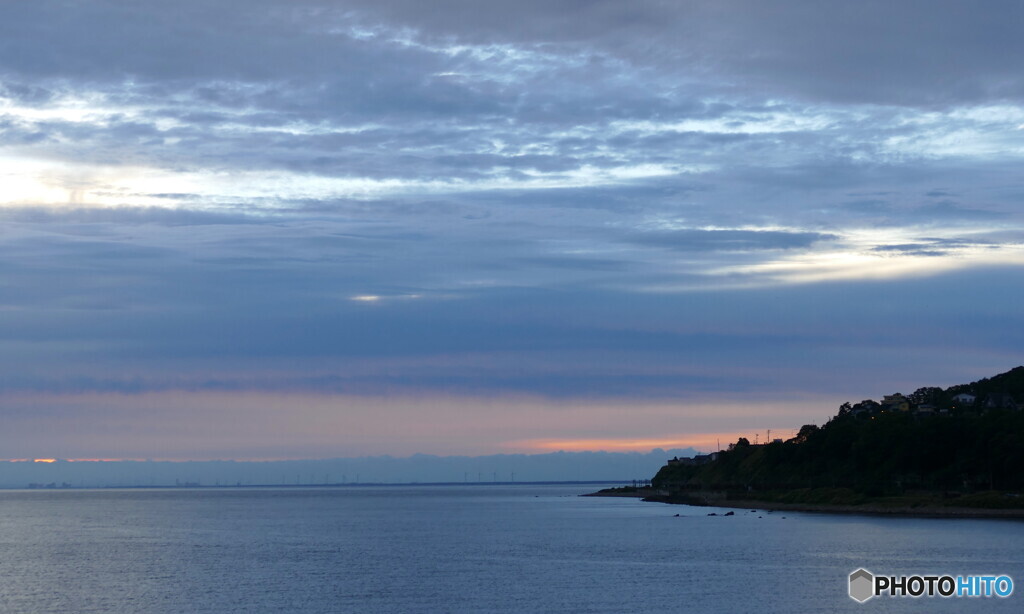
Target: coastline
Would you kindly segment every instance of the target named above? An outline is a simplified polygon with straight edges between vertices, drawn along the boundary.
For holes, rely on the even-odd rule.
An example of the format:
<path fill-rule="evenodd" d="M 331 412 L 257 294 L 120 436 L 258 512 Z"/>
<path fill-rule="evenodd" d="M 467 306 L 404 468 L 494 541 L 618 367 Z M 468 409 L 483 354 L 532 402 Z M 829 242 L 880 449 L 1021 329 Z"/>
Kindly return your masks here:
<path fill-rule="evenodd" d="M 652 488 L 625 489 L 607 489 L 582 496 L 639 498 L 646 502 L 663 503 L 673 505 L 689 505 L 695 507 L 715 507 L 741 509 L 756 509 L 768 511 L 784 511 L 852 515 L 930 518 L 999 519 L 1024 519 L 1024 508 L 991 508 L 924 505 L 887 505 L 880 501 L 857 504 L 796 503 L 751 499 L 733 499 L 717 496 L 717 493 L 699 493 L 695 496 L 671 496 Z"/>

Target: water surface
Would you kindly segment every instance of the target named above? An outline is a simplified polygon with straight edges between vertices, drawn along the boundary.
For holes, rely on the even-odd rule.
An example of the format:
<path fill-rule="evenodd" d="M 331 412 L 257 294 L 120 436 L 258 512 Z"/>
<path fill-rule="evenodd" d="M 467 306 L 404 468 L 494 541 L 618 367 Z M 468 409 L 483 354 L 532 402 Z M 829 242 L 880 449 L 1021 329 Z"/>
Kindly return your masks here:
<path fill-rule="evenodd" d="M 879 573 L 1007 574 L 1024 583 L 1024 523 L 1018 521 L 860 517 L 739 510 L 731 517 L 706 515 L 727 510 L 646 503 L 631 499 L 577 497 L 595 486 L 539 485 L 245 489 L 42 491 L 0 491 L 0 612 L 206 613 L 265 612 L 780 612 L 1020 612 L 1024 584 L 1010 599 L 875 599 L 860 605 L 847 597 L 847 574 L 861 566 Z"/>

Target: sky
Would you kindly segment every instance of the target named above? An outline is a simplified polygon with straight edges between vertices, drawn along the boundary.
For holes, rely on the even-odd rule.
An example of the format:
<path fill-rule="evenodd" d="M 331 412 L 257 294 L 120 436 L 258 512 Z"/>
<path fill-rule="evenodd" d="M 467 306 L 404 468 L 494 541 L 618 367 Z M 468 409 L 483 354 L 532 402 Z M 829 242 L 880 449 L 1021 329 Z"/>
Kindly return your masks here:
<path fill-rule="evenodd" d="M 804 423 L 823 423 L 844 402 L 968 382 L 1024 364 L 1024 36 L 1024 5 L 1015 1 L 798 1 L 630 2 L 563 0 L 496 2 L 384 0 L 182 0 L 159 2 L 25 0 L 0 6 L 0 458 L 286 459 L 425 454 L 472 455 L 693 447 L 706 452 L 738 437 L 788 437 Z"/>

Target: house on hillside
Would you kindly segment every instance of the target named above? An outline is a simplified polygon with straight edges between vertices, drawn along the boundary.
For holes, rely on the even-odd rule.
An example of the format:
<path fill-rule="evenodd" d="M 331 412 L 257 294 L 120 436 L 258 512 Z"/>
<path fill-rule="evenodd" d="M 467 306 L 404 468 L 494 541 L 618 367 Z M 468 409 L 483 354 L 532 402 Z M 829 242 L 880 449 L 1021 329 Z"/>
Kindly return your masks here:
<path fill-rule="evenodd" d="M 976 397 L 973 395 L 965 393 L 961 393 L 956 395 L 952 398 L 953 402 L 960 404 L 971 405 L 975 403 Z"/>
<path fill-rule="evenodd" d="M 718 458 L 718 452 L 702 455 L 698 454 L 691 458 L 681 458 L 675 457 L 666 463 L 670 466 L 682 465 L 685 466 L 693 466 L 706 464 L 715 460 Z"/>
<path fill-rule="evenodd" d="M 1012 396 L 1006 393 L 992 393 L 987 396 L 985 403 L 985 408 L 1000 409 L 1006 409 L 1017 410 L 1021 408 Z"/>
<path fill-rule="evenodd" d="M 891 395 L 885 395 L 882 401 L 881 405 L 889 411 L 900 411 L 905 412 L 910 410 L 910 404 L 908 399 L 903 395 L 899 393 Z"/>
<path fill-rule="evenodd" d="M 937 410 L 935 406 L 930 404 L 920 404 L 914 411 L 914 415 L 935 415 Z"/>
<path fill-rule="evenodd" d="M 868 399 L 851 406 L 850 414 L 854 416 L 872 415 L 878 412 L 881 407 L 876 401 Z"/>
<path fill-rule="evenodd" d="M 693 459 L 695 464 L 700 465 L 715 461 L 719 456 L 718 452 L 714 452 L 709 454 L 701 455 L 696 455 Z"/>

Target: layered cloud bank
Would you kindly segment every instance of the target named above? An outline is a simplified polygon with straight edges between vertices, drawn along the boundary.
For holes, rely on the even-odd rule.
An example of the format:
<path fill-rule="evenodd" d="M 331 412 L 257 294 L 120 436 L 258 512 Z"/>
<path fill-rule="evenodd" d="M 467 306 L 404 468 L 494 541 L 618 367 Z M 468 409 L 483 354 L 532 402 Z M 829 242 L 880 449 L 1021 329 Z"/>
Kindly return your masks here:
<path fill-rule="evenodd" d="M 61 3 L 46 0 L 0 7 L 0 408 L 9 427 L 0 442 L 23 456 L 149 456 L 123 441 L 163 446 L 168 457 L 216 458 L 226 449 L 250 458 L 415 452 L 483 453 L 525 441 L 627 441 L 798 426 L 830 415 L 842 400 L 969 380 L 1020 364 L 1022 332 L 1024 81 L 1016 64 L 1024 45 L 1012 26 L 1024 16 L 1019 3 L 855 3 L 537 3 L 289 2 Z"/>

